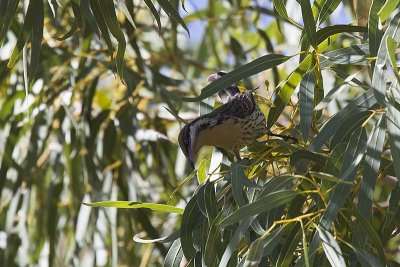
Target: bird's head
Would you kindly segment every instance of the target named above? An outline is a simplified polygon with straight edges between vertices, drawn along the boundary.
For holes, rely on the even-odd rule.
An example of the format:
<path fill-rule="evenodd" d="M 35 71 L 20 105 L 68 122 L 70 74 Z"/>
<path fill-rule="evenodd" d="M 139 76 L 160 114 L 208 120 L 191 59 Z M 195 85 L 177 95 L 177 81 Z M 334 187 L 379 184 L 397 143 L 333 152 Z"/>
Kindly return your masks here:
<path fill-rule="evenodd" d="M 196 142 L 197 136 L 196 132 L 191 129 L 192 124 L 188 122 L 182 129 L 179 134 L 178 141 L 181 149 L 184 154 L 189 161 L 192 168 L 194 168 L 194 161 L 195 153 L 194 149 Z"/>

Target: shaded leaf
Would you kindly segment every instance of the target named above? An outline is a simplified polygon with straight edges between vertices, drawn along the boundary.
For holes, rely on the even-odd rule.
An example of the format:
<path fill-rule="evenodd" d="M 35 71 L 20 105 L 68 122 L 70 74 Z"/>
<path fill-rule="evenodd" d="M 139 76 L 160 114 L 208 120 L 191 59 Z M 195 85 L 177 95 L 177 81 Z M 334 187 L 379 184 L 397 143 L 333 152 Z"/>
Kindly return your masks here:
<path fill-rule="evenodd" d="M 266 212 L 274 208 L 285 204 L 293 199 L 298 193 L 291 190 L 280 190 L 258 199 L 255 201 L 242 207 L 242 208 L 234 212 L 220 222 L 220 227 L 225 227 L 235 223 L 248 217 L 261 213 Z"/>
<path fill-rule="evenodd" d="M 157 1 L 162 8 L 173 20 L 182 25 L 184 29 L 185 29 L 189 36 L 190 38 L 190 33 L 185 23 L 180 16 L 178 12 L 175 8 L 169 1 L 170 0 L 157 0 Z"/>
<path fill-rule="evenodd" d="M 311 129 L 313 117 L 314 101 L 315 78 L 312 72 L 307 72 L 300 83 L 299 97 L 300 113 L 300 126 L 304 142 L 307 142 L 308 137 Z"/>
<path fill-rule="evenodd" d="M 315 21 L 312 12 L 310 4 L 310 1 L 306 0 L 300 0 L 300 3 L 302 14 L 304 25 L 304 31 L 307 37 L 311 44 L 314 48 L 315 50 L 317 47 L 317 41 L 316 30 Z"/>
<path fill-rule="evenodd" d="M 226 74 L 220 78 L 213 82 L 208 85 L 201 90 L 200 96 L 191 98 L 180 98 L 181 100 L 191 102 L 196 102 L 204 99 L 231 85 L 236 83 L 243 79 L 251 76 L 268 69 L 281 64 L 289 59 L 290 57 L 277 54 L 271 54 L 269 55 L 261 56 L 255 60 L 240 67 Z"/>
<path fill-rule="evenodd" d="M 345 260 L 344 260 L 342 251 L 341 250 L 338 244 L 330 232 L 322 227 L 316 226 L 316 228 L 318 232 L 321 239 L 323 248 L 326 255 L 331 265 L 339 267 L 346 266 Z"/>

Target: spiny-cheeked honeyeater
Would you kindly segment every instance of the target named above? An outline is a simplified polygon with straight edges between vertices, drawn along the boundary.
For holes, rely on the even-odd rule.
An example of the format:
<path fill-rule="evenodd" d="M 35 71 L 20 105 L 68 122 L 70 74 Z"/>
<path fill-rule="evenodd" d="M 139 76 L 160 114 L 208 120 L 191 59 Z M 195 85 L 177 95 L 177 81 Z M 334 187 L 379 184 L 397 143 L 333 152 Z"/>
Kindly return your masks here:
<path fill-rule="evenodd" d="M 256 103 L 253 94 L 253 90 L 248 90 L 242 94 L 237 85 L 232 85 L 227 88 L 219 91 L 218 94 L 224 104 L 207 114 L 203 115 L 188 123 L 182 129 L 178 138 L 179 144 L 183 152 L 194 169 L 194 158 L 200 148 L 206 145 L 226 149 L 234 153 L 237 159 L 241 159 L 239 153 L 240 149 L 251 144 L 257 139 L 266 134 L 287 138 L 286 136 L 272 134 L 266 127 L 266 119 Z M 208 79 L 210 83 L 223 76 L 226 72 L 220 72 L 210 75 Z"/>

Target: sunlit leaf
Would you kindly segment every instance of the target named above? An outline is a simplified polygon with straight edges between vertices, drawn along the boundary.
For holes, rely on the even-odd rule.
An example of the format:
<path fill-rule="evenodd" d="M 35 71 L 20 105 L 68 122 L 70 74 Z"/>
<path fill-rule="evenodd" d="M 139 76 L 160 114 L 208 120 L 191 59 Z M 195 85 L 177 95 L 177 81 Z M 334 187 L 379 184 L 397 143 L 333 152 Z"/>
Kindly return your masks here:
<path fill-rule="evenodd" d="M 92 207 L 111 207 L 115 208 L 134 209 L 145 208 L 150 209 L 156 211 L 171 213 L 174 213 L 183 214 L 183 209 L 168 205 L 163 204 L 149 203 L 141 203 L 129 201 L 100 201 L 102 202 L 84 203 L 82 204 Z"/>
<path fill-rule="evenodd" d="M 377 14 L 378 15 L 379 15 L 380 22 L 382 23 L 387 19 L 388 19 L 390 15 L 399 3 L 400 1 L 398 0 L 387 0 L 383 6 L 382 7 Z"/>

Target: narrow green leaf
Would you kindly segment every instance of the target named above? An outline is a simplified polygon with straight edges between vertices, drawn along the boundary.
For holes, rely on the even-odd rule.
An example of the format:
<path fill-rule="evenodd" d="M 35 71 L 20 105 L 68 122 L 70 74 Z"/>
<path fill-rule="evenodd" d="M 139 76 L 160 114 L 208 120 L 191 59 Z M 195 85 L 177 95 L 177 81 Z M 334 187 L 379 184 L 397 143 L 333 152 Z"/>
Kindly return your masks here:
<path fill-rule="evenodd" d="M 316 106 L 314 110 L 321 110 L 326 108 L 330 102 L 344 90 L 348 88 L 350 85 L 350 84 L 359 73 L 359 72 L 356 73 L 351 75 L 345 78 L 344 83 L 338 85 L 331 89 L 321 102 Z"/>
<path fill-rule="evenodd" d="M 338 24 L 340 25 L 331 25 L 323 28 L 317 31 L 317 43 L 319 44 L 321 43 L 333 35 L 341 33 L 360 32 L 367 32 L 367 28 L 363 26 L 347 25 L 342 25 Z"/>
<path fill-rule="evenodd" d="M 174 190 L 170 196 L 167 203 L 169 203 L 179 189 L 188 182 L 194 177 L 195 177 L 196 172 L 195 170 L 190 174 L 181 182 L 179 184 Z"/>
<path fill-rule="evenodd" d="M 261 198 L 270 194 L 276 191 L 290 189 L 293 185 L 293 179 L 296 177 L 287 175 L 283 175 L 281 176 L 277 176 L 270 179 L 263 187 L 263 189 L 258 196 L 258 198 Z"/>
<path fill-rule="evenodd" d="M 183 213 L 181 224 L 181 235 L 180 237 L 182 249 L 186 259 L 190 260 L 195 257 L 197 251 L 194 246 L 193 231 L 197 228 L 199 224 L 204 218 L 201 212 L 199 212 L 199 208 L 197 202 L 197 197 L 194 195 L 188 203 Z"/>
<path fill-rule="evenodd" d="M 400 79 L 399 70 L 397 66 L 396 51 L 398 44 L 391 36 L 387 36 L 386 43 L 386 47 L 388 55 L 389 60 L 394 74 L 396 77 L 399 83 L 400 83 Z"/>
<path fill-rule="evenodd" d="M 105 19 L 105 15 L 103 14 L 103 10 L 101 7 L 101 3 L 100 5 L 99 0 L 91 0 L 89 1 L 82 1 L 81 6 L 83 7 L 83 10 L 86 10 L 86 14 L 89 13 L 91 14 L 91 12 L 87 10 L 87 6 L 82 4 L 84 2 L 90 2 L 90 6 L 97 24 L 98 28 L 99 28 L 104 39 L 107 45 L 109 53 L 111 57 L 112 60 L 113 58 L 113 48 L 109 33 L 109 29 L 108 28 Z"/>
<path fill-rule="evenodd" d="M 149 203 L 144 203 L 128 201 L 100 201 L 102 202 L 84 203 L 82 204 L 92 207 L 110 207 L 119 208 L 132 209 L 145 208 L 150 209 L 156 211 L 171 213 L 183 214 L 184 210 L 182 208 L 178 208 L 173 206 L 163 204 Z"/>
<path fill-rule="evenodd" d="M 293 227 L 290 232 L 286 237 L 283 244 L 281 249 L 280 250 L 276 265 L 277 266 L 290 266 L 292 262 L 293 264 L 293 260 L 295 253 L 295 251 L 302 237 L 301 225 L 299 222 L 295 222 Z"/>
<path fill-rule="evenodd" d="M 213 223 L 214 219 L 216 219 L 218 214 L 216 197 L 215 192 L 215 187 L 214 183 L 210 182 L 208 182 L 205 187 L 204 194 L 204 198 L 206 213 L 208 219 L 210 224 Z"/>
<path fill-rule="evenodd" d="M 390 15 L 395 9 L 400 2 L 400 0 L 387 0 L 377 14 L 378 16 L 379 14 L 380 23 L 382 23 L 389 18 Z"/>
<path fill-rule="evenodd" d="M 244 266 L 259 266 L 263 257 L 267 256 L 264 252 L 267 250 L 272 250 L 280 243 L 282 238 L 282 234 L 285 232 L 282 230 L 290 224 L 285 224 L 284 226 L 274 230 L 266 236 L 263 236 L 259 238 L 252 242 L 245 260 Z"/>
<path fill-rule="evenodd" d="M 372 209 L 373 195 L 375 187 L 379 172 L 381 157 L 382 152 L 385 139 L 385 116 L 381 116 L 376 123 L 370 135 L 370 137 L 367 143 L 367 148 L 365 158 L 364 168 L 362 176 L 358 205 L 358 209 L 365 219 L 370 222 L 372 214 Z M 362 248 L 366 241 L 366 233 L 363 234 L 360 226 L 361 239 L 362 237 L 364 241 L 360 244 Z"/>
<path fill-rule="evenodd" d="M 59 41 L 63 41 L 69 38 L 75 33 L 78 28 L 78 24 L 76 22 L 75 20 L 75 22 L 72 26 L 70 30 L 61 36 L 60 37 L 54 36 L 52 37 L 55 39 Z"/>
<path fill-rule="evenodd" d="M 315 21 L 312 12 L 310 2 L 309 0 L 300 0 L 303 21 L 304 23 L 304 31 L 311 45 L 316 49 L 318 44 L 317 41 L 316 30 Z"/>
<path fill-rule="evenodd" d="M 164 261 L 164 266 L 167 267 L 179 267 L 181 264 L 183 257 L 183 253 L 180 240 L 178 239 L 174 241 L 169 249 Z"/>
<path fill-rule="evenodd" d="M 329 1 L 325 1 L 322 7 L 322 9 L 320 13 L 319 14 L 317 22 L 318 22 L 318 25 L 322 24 L 336 9 L 337 8 L 341 1 L 339 0 L 327 0 Z"/>
<path fill-rule="evenodd" d="M 339 178 L 331 174 L 322 172 L 317 172 L 311 171 L 309 172 L 311 176 L 318 178 L 322 180 L 326 180 L 333 183 L 342 183 L 349 184 L 349 185 L 353 184 L 352 182 L 343 180 L 344 179 L 339 179 Z"/>
<path fill-rule="evenodd" d="M 358 128 L 352 135 L 349 142 L 345 152 L 342 168 L 339 177 L 340 178 L 346 181 L 352 182 L 355 178 L 356 173 L 358 166 L 361 161 L 365 152 L 366 142 L 366 133 L 364 128 Z M 342 183 L 341 183 L 336 186 L 331 198 L 329 201 L 328 206 L 326 210 L 321 219 L 320 226 L 329 229 L 331 224 L 335 219 L 339 210 L 343 205 L 351 189 L 351 185 Z"/>
<path fill-rule="evenodd" d="M 231 214 L 220 222 L 220 227 L 225 227 L 251 216 L 265 212 L 285 204 L 295 198 L 298 193 L 291 190 L 280 190 L 258 199 L 251 203 L 244 206 L 238 210 Z"/>
<path fill-rule="evenodd" d="M 41 1 L 30 1 L 29 4 L 23 25 L 20 32 L 18 36 L 17 42 L 13 50 L 8 63 L 7 66 L 9 69 L 13 68 L 19 57 L 24 47 L 32 33 L 33 26 L 35 22 L 35 12 L 37 12 L 40 8 L 41 4 L 39 2 Z M 42 5 L 43 7 L 43 2 Z"/>
<path fill-rule="evenodd" d="M 84 20 L 82 16 L 82 12 L 80 7 L 79 4 L 74 1 L 71 1 L 71 8 L 72 6 L 73 15 L 75 19 L 74 25 L 70 28 L 72 29 L 75 25 L 76 24 L 79 28 L 80 29 L 82 34 L 83 34 L 86 32 L 86 28 Z"/>
<path fill-rule="evenodd" d="M 245 78 L 249 77 L 258 73 L 276 66 L 281 64 L 289 59 L 290 57 L 277 54 L 271 54 L 260 57 L 255 60 L 240 67 L 226 74 L 220 78 L 213 82 L 208 85 L 202 89 L 200 96 L 191 98 L 180 98 L 181 100 L 191 102 L 197 102 L 202 100 L 216 93 L 222 89 L 229 87 L 232 84 L 234 84 Z"/>
<path fill-rule="evenodd" d="M 158 14 L 157 10 L 152 2 L 152 0 L 144 0 L 145 3 L 150 10 L 152 14 L 156 20 L 158 27 L 159 31 L 161 31 L 161 22 L 159 12 Z"/>
<path fill-rule="evenodd" d="M 322 241 L 322 245 L 325 253 L 331 265 L 331 266 L 338 267 L 346 266 L 345 260 L 344 260 L 342 251 L 341 250 L 338 244 L 332 235 L 329 231 L 322 227 L 316 226 L 316 228 Z"/>
<path fill-rule="evenodd" d="M 208 160 L 204 159 L 200 164 L 197 171 L 197 175 L 198 183 L 200 184 L 204 182 L 208 178 L 207 175 L 207 170 Z"/>
<path fill-rule="evenodd" d="M 386 40 L 388 36 L 389 36 L 396 41 L 400 41 L 400 12 L 398 12 L 393 18 L 390 22 L 389 26 L 386 30 L 380 44 L 375 65 L 373 72 L 372 83 L 372 88 L 374 89 L 375 97 L 380 105 L 386 106 L 387 99 L 386 80 L 386 76 L 385 71 L 388 54 L 386 47 Z"/>
<path fill-rule="evenodd" d="M 96 21 L 96 19 L 94 15 L 94 11 L 92 14 L 91 5 L 92 7 L 91 0 L 89 1 L 80 1 L 80 10 L 81 10 L 84 17 L 89 23 L 89 24 L 92 29 L 96 34 L 98 37 L 99 38 L 101 37 L 100 28 L 99 30 L 100 24 L 99 25 Z"/>
<path fill-rule="evenodd" d="M 389 236 L 393 231 L 394 230 L 390 227 L 394 220 L 396 215 L 400 209 L 400 183 L 398 180 L 397 182 L 394 186 L 392 191 L 390 195 L 389 203 L 389 207 L 387 210 L 383 227 L 382 231 L 385 236 Z"/>
<path fill-rule="evenodd" d="M 119 4 L 118 5 L 124 14 L 125 16 L 134 28 L 135 28 L 135 24 L 131 15 L 128 9 L 124 0 L 117 0 L 115 1 Z"/>
<path fill-rule="evenodd" d="M 369 252 L 363 249 L 355 248 L 353 246 L 353 249 L 359 262 L 361 266 L 366 267 L 383 267 L 386 266 L 382 264 L 377 257 Z"/>
<path fill-rule="evenodd" d="M 312 11 L 314 19 L 314 20 L 318 22 L 318 18 L 321 12 L 322 7 L 325 5 L 326 5 L 327 0 L 315 0 L 313 3 L 312 7 Z M 320 24 L 319 22 L 318 25 Z"/>
<path fill-rule="evenodd" d="M 36 7 L 35 5 L 33 26 L 31 40 L 31 56 L 29 72 L 29 83 L 32 84 L 39 64 L 40 57 L 40 53 L 42 42 L 43 35 L 44 17 L 44 6 L 42 1 L 38 1 L 38 5 Z"/>
<path fill-rule="evenodd" d="M 289 101 L 295 89 L 302 79 L 304 74 L 311 68 L 312 62 L 312 58 L 310 54 L 301 62 L 297 69 L 292 72 L 285 81 L 280 89 L 268 114 L 267 123 L 267 128 L 271 128 L 274 123 L 275 123 Z"/>
<path fill-rule="evenodd" d="M 267 123 L 267 127 L 271 128 L 281 114 L 284 109 L 289 101 L 295 89 L 300 82 L 304 74 L 311 68 L 312 64 L 312 55 L 308 55 L 300 64 L 297 69 L 292 72 L 283 84 L 278 93 L 270 110 L 268 114 Z M 331 44 L 332 41 L 337 38 L 337 34 L 331 38 L 321 43 L 318 47 L 318 51 L 322 51 Z"/>
<path fill-rule="evenodd" d="M 400 111 L 395 108 L 396 107 L 390 106 L 388 107 L 387 118 L 387 125 L 390 148 L 390 151 L 392 156 L 393 164 L 396 175 L 399 180 L 400 178 Z"/>
<path fill-rule="evenodd" d="M 137 234 L 132 238 L 133 240 L 133 241 L 144 244 L 148 244 L 157 242 L 164 243 L 170 243 L 176 240 L 179 240 L 180 235 L 180 231 L 178 230 L 168 236 L 154 239 L 144 239 L 140 237 L 141 233 Z"/>
<path fill-rule="evenodd" d="M 371 57 L 375 57 L 377 54 L 379 47 L 379 45 L 381 41 L 383 36 L 383 32 L 379 29 L 378 15 L 377 14 L 379 10 L 382 6 L 384 2 L 384 0 L 373 0 L 370 10 L 368 20 L 368 28 L 369 46 L 370 50 L 369 53 Z M 374 62 L 372 62 L 372 68 L 374 68 Z"/>
<path fill-rule="evenodd" d="M 364 128 L 359 128 L 351 137 L 344 154 L 343 164 L 339 176 L 343 180 L 351 182 L 355 179 L 357 168 L 363 157 L 366 144 L 366 133 Z M 340 183 L 335 188 L 333 192 L 327 208 L 320 221 L 319 227 L 329 229 L 332 223 L 336 218 L 337 214 L 342 207 L 351 189 L 351 185 L 349 184 Z M 313 238 L 310 245 L 310 264 L 312 267 L 316 254 L 317 250 L 322 241 L 320 236 L 317 232 Z M 304 262 L 304 257 L 302 257 L 295 266 L 301 266 Z"/>
<path fill-rule="evenodd" d="M 340 143 L 347 143 L 350 138 L 350 137 L 355 130 L 363 125 L 368 118 L 370 117 L 373 112 L 374 111 L 367 110 L 366 111 L 354 112 L 354 115 L 351 115 L 346 118 L 340 123 L 339 127 L 341 130 L 336 132 L 333 137 L 331 141 L 330 148 L 333 148 Z"/>
<path fill-rule="evenodd" d="M 239 225 L 236 229 L 234 234 L 230 237 L 230 240 L 226 248 L 219 264 L 219 267 L 223 267 L 228 266 L 228 264 L 233 254 L 247 230 L 250 226 L 251 222 L 253 221 L 256 216 L 252 216 L 245 219 L 241 221 Z"/>
<path fill-rule="evenodd" d="M 238 205 L 240 207 L 244 206 L 244 205 L 249 201 L 245 200 L 243 189 L 243 179 L 247 179 L 244 172 L 244 166 L 243 166 L 239 164 L 231 164 L 230 173 L 231 171 L 232 187 L 232 194 L 235 201 Z"/>
<path fill-rule="evenodd" d="M 307 72 L 300 83 L 299 95 L 300 117 L 300 127 L 302 135 L 304 142 L 307 142 L 308 138 L 311 128 L 313 119 L 314 99 L 315 80 L 314 76 L 311 72 Z"/>
<path fill-rule="evenodd" d="M 355 45 L 348 47 L 339 49 L 325 53 L 320 56 L 320 65 L 322 70 L 334 64 L 358 65 L 365 65 L 369 62 L 365 59 L 370 55 L 368 55 L 369 51 L 369 46 L 365 44 L 360 45 Z"/>
<path fill-rule="evenodd" d="M 285 5 L 285 1 L 283 0 L 273 0 L 274 7 L 277 12 L 284 20 L 297 27 L 301 29 L 302 27 L 290 18 L 289 17 L 287 13 Z"/>
<path fill-rule="evenodd" d="M 292 153 L 290 157 L 290 165 L 295 167 L 297 173 L 303 173 L 307 172 L 310 162 L 315 162 L 319 166 L 324 166 L 326 161 L 326 156 L 322 154 L 315 153 L 310 151 L 301 149 Z"/>
<path fill-rule="evenodd" d="M 217 258 L 218 256 L 217 251 L 218 253 L 221 238 L 221 234 L 217 226 L 217 222 L 220 218 L 215 218 L 215 220 L 211 223 L 209 228 L 208 231 L 207 239 L 205 245 L 203 256 L 203 261 L 205 264 L 205 266 L 216 266 Z"/>
<path fill-rule="evenodd" d="M 11 24 L 15 16 L 15 12 L 17 11 L 19 0 L 10 0 L 8 1 L 0 1 L 1 5 L 0 4 L 1 9 L 0 18 L 0 47 L 2 46 Z"/>
<path fill-rule="evenodd" d="M 173 20 L 182 25 L 184 29 L 185 29 L 189 36 L 190 38 L 190 33 L 185 23 L 180 16 L 179 13 L 169 1 L 170 0 L 157 0 L 157 1 L 161 7 Z"/>
<path fill-rule="evenodd" d="M 332 117 L 329 120 L 322 128 L 320 132 L 316 136 L 310 145 L 309 148 L 310 151 L 317 151 L 322 148 L 326 141 L 334 135 L 339 128 L 343 120 L 349 116 L 349 114 L 353 114 L 357 112 L 360 112 L 372 106 L 377 102 L 374 96 L 374 89 L 369 89 L 363 93 L 345 107 Z"/>
<path fill-rule="evenodd" d="M 125 52 L 126 47 L 126 43 L 124 35 L 119 24 L 115 13 L 115 9 L 113 0 L 102 0 L 103 6 L 102 12 L 103 12 L 109 30 L 112 34 L 118 41 L 118 46 L 116 60 L 117 74 L 123 82 L 123 63 Z M 95 0 L 90 0 L 93 1 Z"/>
<path fill-rule="evenodd" d="M 346 210 L 350 215 L 355 217 L 360 223 L 364 229 L 368 236 L 367 236 L 369 240 L 371 240 L 370 244 L 374 247 L 379 255 L 380 261 L 385 264 L 385 257 L 384 248 L 381 240 L 381 236 L 377 233 L 371 223 L 364 218 L 362 214 L 356 209 L 346 209 Z"/>

